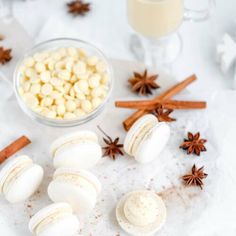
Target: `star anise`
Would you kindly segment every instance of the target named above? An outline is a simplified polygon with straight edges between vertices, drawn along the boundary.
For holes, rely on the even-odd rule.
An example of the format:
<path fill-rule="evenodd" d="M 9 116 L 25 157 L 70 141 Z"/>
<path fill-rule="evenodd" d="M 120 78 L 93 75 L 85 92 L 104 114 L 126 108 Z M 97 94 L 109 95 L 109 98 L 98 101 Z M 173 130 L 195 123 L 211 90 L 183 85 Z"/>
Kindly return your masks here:
<path fill-rule="evenodd" d="M 182 179 L 185 183 L 187 185 L 192 186 L 190 185 L 195 186 L 199 186 L 202 190 L 203 185 L 204 185 L 202 180 L 208 176 L 209 175 L 203 172 L 204 166 L 200 167 L 202 168 L 197 169 L 195 164 L 194 164 L 191 171 L 191 174 L 184 175 L 182 178 Z"/>
<path fill-rule="evenodd" d="M 98 128 L 106 137 L 107 138 L 103 138 L 103 140 L 107 146 L 103 147 L 104 151 L 105 151 L 103 156 L 107 156 L 113 159 L 114 160 L 116 159 L 116 155 L 120 154 L 121 155 L 123 156 L 124 154 L 122 150 L 121 149 L 123 148 L 123 144 L 119 144 L 119 137 L 118 137 L 114 140 L 109 136 L 98 126 Z"/>
<path fill-rule="evenodd" d="M 73 14 L 75 16 L 79 15 L 83 16 L 88 12 L 90 11 L 90 3 L 86 3 L 81 0 L 76 0 L 74 1 L 73 1 L 67 4 L 69 13 Z"/>
<path fill-rule="evenodd" d="M 2 47 L 0 47 L 0 64 L 4 64 L 8 62 L 12 59 L 11 52 L 13 50 L 9 49 L 5 49 Z"/>
<path fill-rule="evenodd" d="M 134 72 L 134 76 L 128 80 L 132 87 L 132 91 L 136 92 L 141 95 L 143 95 L 152 94 L 152 90 L 154 90 L 160 88 L 160 87 L 156 82 L 158 75 L 153 75 L 149 76 L 147 70 L 147 68 L 142 75 L 141 73 Z"/>
<path fill-rule="evenodd" d="M 162 105 L 158 106 L 155 110 L 152 111 L 152 115 L 153 114 L 157 117 L 159 122 L 171 122 L 176 121 L 176 119 L 171 117 L 170 118 L 170 114 L 175 110 L 171 109 L 167 109 L 163 108 L 163 106 Z"/>
<path fill-rule="evenodd" d="M 206 147 L 204 145 L 207 141 L 206 139 L 202 139 L 200 138 L 200 134 L 199 132 L 194 135 L 190 132 L 188 132 L 188 139 L 184 139 L 184 141 L 180 146 L 181 149 L 187 150 L 187 154 L 191 154 L 193 153 L 199 156 L 201 152 L 207 151 Z"/>

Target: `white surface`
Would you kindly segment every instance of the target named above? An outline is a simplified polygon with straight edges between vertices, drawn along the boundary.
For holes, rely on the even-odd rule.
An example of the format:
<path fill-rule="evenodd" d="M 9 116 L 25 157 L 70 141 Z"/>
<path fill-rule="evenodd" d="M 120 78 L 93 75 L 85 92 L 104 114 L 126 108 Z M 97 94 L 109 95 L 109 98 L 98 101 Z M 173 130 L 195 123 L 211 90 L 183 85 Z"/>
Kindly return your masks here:
<path fill-rule="evenodd" d="M 217 163 L 221 146 L 217 144 L 212 126 L 215 122 L 209 122 L 210 109 L 205 111 L 177 112 L 173 115 L 179 121 L 170 125 L 172 130 L 170 142 L 164 152 L 155 161 L 145 165 L 138 164 L 134 159 L 126 156 L 120 157 L 115 161 L 105 158 L 92 170 L 102 183 L 102 190 L 95 209 L 89 218 L 83 220 L 84 226 L 82 233 L 86 236 L 90 234 L 109 236 L 118 233 L 122 236 L 127 235 L 117 226 L 114 209 L 121 196 L 130 191 L 142 188 L 146 188 L 161 192 L 167 206 L 168 218 L 163 230 L 158 234 L 161 236 L 190 235 L 190 232 L 200 232 L 202 223 L 211 225 L 212 220 L 218 220 L 218 208 L 224 204 L 221 198 L 226 195 L 219 195 L 222 187 L 218 185 L 222 172 Z M 63 129 L 46 127 L 31 121 L 20 109 L 13 97 L 6 102 L 0 103 L 0 108 L 5 113 L 0 117 L 1 135 L 6 138 L 0 140 L 1 147 L 21 134 L 25 134 L 32 140 L 32 144 L 23 150 L 19 154 L 23 152 L 32 156 L 36 162 L 42 165 L 45 169 L 46 176 L 39 192 L 23 204 L 13 205 L 7 204 L 4 199 L 0 199 L 1 210 L 5 213 L 0 216 L 0 228 L 6 235 L 10 235 L 25 236 L 29 235 L 26 225 L 31 215 L 49 203 L 47 195 L 47 187 L 53 173 L 52 161 L 49 154 L 49 146 L 55 138 L 72 130 L 89 129 L 97 131 L 96 125 L 99 125 L 114 138 L 118 135 L 123 143 L 125 133 L 121 125 L 121 121 L 130 114 L 130 110 L 121 110 L 114 107 L 114 100 L 133 97 L 127 85 L 127 79 L 131 74 L 133 70 L 143 70 L 142 66 L 134 63 L 118 61 L 113 61 L 116 81 L 113 98 L 104 112 L 94 120 L 80 127 Z M 188 130 L 196 131 L 200 130 L 203 137 L 209 140 L 207 144 L 208 152 L 201 157 L 186 157 L 185 153 L 178 148 Z M 179 177 L 189 171 L 193 163 L 206 166 L 206 171 L 209 175 L 206 182 L 205 190 L 201 192 L 200 188 L 183 188 Z M 165 89 L 175 82 L 172 78 L 161 73 L 159 80 L 161 87 Z M 190 99 L 198 97 L 200 99 L 204 97 L 211 104 L 212 99 L 207 94 L 186 95 L 181 96 Z M 212 207 L 216 207 L 210 219 L 202 221 L 203 213 L 209 214 Z M 102 144 L 102 135 L 98 135 Z M 233 219 L 231 215 L 228 215 L 229 219 Z M 208 235 L 214 232 L 209 230 Z M 216 120 L 221 123 L 221 118 Z M 224 159 L 221 155 L 219 160 Z M 17 116 L 17 122 L 14 121 Z"/>
<path fill-rule="evenodd" d="M 225 32 L 235 35 L 235 14 L 236 2 L 232 0 L 224 1 L 218 0 L 216 12 L 213 18 L 207 22 L 199 24 L 186 23 L 182 25 L 180 31 L 184 40 L 184 49 L 181 56 L 171 70 L 177 79 L 181 79 L 194 72 L 199 76 L 199 82 L 189 88 L 199 97 L 205 98 L 214 98 L 214 102 L 209 103 L 208 122 L 205 122 L 205 112 L 201 112 L 195 117 L 187 117 L 193 112 L 175 113 L 178 119 L 177 126 L 186 123 L 185 132 L 181 132 L 181 139 L 187 130 L 195 127 L 197 132 L 198 127 L 205 130 L 206 125 L 211 124 L 211 132 L 203 132 L 203 135 L 208 137 L 217 144 L 220 157 L 217 162 L 218 168 L 209 177 L 218 179 L 218 186 L 214 195 L 210 196 L 210 204 L 202 210 L 195 200 L 188 216 L 182 221 L 183 212 L 176 212 L 177 217 L 172 218 L 172 225 L 166 225 L 171 232 L 163 231 L 163 235 L 210 236 L 236 236 L 236 209 L 234 205 L 236 194 L 235 151 L 234 144 L 236 130 L 235 113 L 236 92 L 231 91 L 233 72 L 226 75 L 222 75 L 215 60 L 215 48 Z M 15 15 L 32 37 L 38 42 L 48 38 L 59 36 L 74 36 L 93 42 L 111 57 L 127 59 L 135 59 L 128 47 L 128 41 L 131 35 L 132 31 L 127 24 L 125 12 L 125 0 L 93 0 L 93 10 L 86 18 L 74 18 L 66 14 L 64 6 L 64 0 L 33 0 L 28 2 L 17 2 L 14 6 Z M 28 217 L 49 202 L 45 194 L 46 185 L 52 173 L 52 168 L 47 149 L 50 142 L 64 130 L 53 130 L 39 125 L 35 130 L 35 123 L 30 121 L 21 111 L 13 99 L 5 104 L 4 99 L 9 98 L 10 94 L 8 86 L 0 81 L 1 99 L 0 107 L 2 111 L 0 115 L 0 143 L 2 147 L 23 133 L 28 134 L 34 143 L 23 151 L 34 155 L 34 158 L 46 166 L 47 176 L 40 192 L 30 200 L 38 205 L 32 209 L 27 207 L 27 202 L 23 205 L 9 206 L 2 198 L 0 202 L 1 206 L 0 223 L 0 234 L 10 236 L 25 236 L 29 235 L 26 228 Z M 113 185 L 103 192 L 108 202 L 101 201 L 98 207 L 107 209 L 114 206 L 118 199 L 116 193 L 121 194 L 134 188 L 142 186 L 153 187 L 151 179 L 158 180 L 165 177 L 159 174 L 159 167 L 153 170 L 152 166 L 139 166 L 130 159 L 122 157 L 115 162 L 104 159 L 104 164 L 101 165 L 101 173 L 100 178 L 106 187 L 109 180 Z M 113 217 L 112 208 L 102 219 L 96 211 L 90 221 L 96 230 L 92 229 L 94 235 L 110 236 L 116 234 L 113 228 L 116 223 Z M 106 110 L 102 116 L 94 121 L 100 124 L 110 135 L 124 135 L 120 125 L 104 124 L 103 119 L 108 114 Z M 128 62 L 116 67 L 120 72 L 117 78 L 124 79 L 133 68 Z M 130 112 L 123 112 L 111 109 L 110 121 L 119 116 L 120 121 Z M 6 46 L 13 47 L 19 38 L 17 33 L 17 37 L 13 37 L 12 43 L 6 41 Z M 193 213 L 196 207 L 202 213 L 200 218 Z M 105 233 L 102 221 L 109 219 Z M 165 153 L 165 160 L 172 160 L 170 153 Z M 205 156 L 195 160 L 202 164 L 205 160 Z M 132 178 L 138 174 L 142 178 L 141 182 Z M 86 127 L 91 127 L 96 130 L 95 125 L 90 122 Z M 211 159 L 215 160 L 215 154 L 210 153 Z M 171 172 L 164 171 L 176 179 Z M 126 65 L 129 71 L 123 71 Z M 129 96 L 130 93 L 125 92 L 125 96 Z M 185 230 L 180 233 L 179 228 Z M 188 162 L 188 168 L 192 164 Z M 116 231 L 120 230 L 116 225 Z M 84 236 L 90 235 L 86 232 Z M 23 45 L 28 46 L 29 42 Z M 181 199 L 177 197 L 177 202 Z M 181 157 L 183 161 L 187 161 Z"/>

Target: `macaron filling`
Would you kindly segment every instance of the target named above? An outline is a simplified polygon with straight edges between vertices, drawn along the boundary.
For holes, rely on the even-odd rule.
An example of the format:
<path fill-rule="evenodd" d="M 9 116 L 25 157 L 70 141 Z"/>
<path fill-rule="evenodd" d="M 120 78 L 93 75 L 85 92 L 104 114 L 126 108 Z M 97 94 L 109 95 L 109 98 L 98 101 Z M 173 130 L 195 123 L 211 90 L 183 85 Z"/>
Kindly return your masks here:
<path fill-rule="evenodd" d="M 136 156 L 135 155 L 136 151 L 139 146 L 146 137 L 147 135 L 158 122 L 154 120 L 150 122 L 146 124 L 145 124 L 134 134 L 132 139 L 130 143 L 129 151 L 128 151 L 130 155 Z"/>
<path fill-rule="evenodd" d="M 158 215 L 158 205 L 157 200 L 153 198 L 152 194 L 150 194 L 147 192 L 142 192 L 144 193 L 137 192 L 128 197 L 124 205 L 124 214 L 127 219 L 130 223 L 134 225 L 143 227 L 153 223 L 156 219 Z"/>
<path fill-rule="evenodd" d="M 27 159 L 29 160 L 25 160 L 21 163 L 15 166 L 10 172 L 6 178 L 2 186 L 2 191 L 3 193 L 7 193 L 11 185 L 17 178 L 18 177 L 23 173 L 29 168 L 33 165 L 33 163 L 31 159 Z"/>
<path fill-rule="evenodd" d="M 55 174 L 54 177 L 54 181 L 63 182 L 67 182 L 71 184 L 77 185 L 83 187 L 83 188 L 88 190 L 90 193 L 94 193 L 94 190 L 97 194 L 99 191 L 97 188 L 97 186 L 90 181 L 84 177 L 78 174 L 74 173 L 61 173 L 59 174 Z"/>
<path fill-rule="evenodd" d="M 88 142 L 97 143 L 97 141 L 96 137 L 92 137 L 93 136 L 89 137 L 83 137 L 68 141 L 69 142 L 66 142 L 60 146 L 55 149 L 52 153 L 52 155 L 54 158 L 57 154 L 58 153 L 62 150 L 67 148 L 71 145 L 75 144 L 84 143 Z"/>
<path fill-rule="evenodd" d="M 35 233 L 37 235 L 45 229 L 48 225 L 53 224 L 53 223 L 58 221 L 58 220 L 71 215 L 72 213 L 70 209 L 66 209 L 67 208 L 63 209 L 58 209 L 50 214 L 39 222 L 33 229 L 33 233 Z"/>

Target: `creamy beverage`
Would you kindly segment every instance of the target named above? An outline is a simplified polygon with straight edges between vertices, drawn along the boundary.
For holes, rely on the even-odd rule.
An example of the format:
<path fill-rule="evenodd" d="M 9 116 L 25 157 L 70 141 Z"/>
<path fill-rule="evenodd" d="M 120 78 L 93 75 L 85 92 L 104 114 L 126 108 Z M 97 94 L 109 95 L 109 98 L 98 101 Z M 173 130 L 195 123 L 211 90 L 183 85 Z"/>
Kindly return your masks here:
<path fill-rule="evenodd" d="M 184 0 L 127 0 L 128 4 L 128 19 L 130 24 L 133 28 L 137 32 L 147 37 L 160 38 L 169 34 L 170 33 L 175 31 L 180 25 L 182 23 L 184 11 Z"/>

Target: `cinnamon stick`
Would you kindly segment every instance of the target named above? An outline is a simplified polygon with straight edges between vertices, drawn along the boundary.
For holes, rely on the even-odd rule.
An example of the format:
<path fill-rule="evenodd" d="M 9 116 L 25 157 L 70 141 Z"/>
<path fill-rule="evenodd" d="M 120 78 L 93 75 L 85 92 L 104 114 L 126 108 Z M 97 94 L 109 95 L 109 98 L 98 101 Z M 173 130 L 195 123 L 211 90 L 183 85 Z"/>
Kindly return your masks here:
<path fill-rule="evenodd" d="M 9 145 L 2 150 L 0 152 L 0 164 L 1 164 L 7 159 L 14 154 L 32 142 L 25 136 L 22 136 Z"/>
<path fill-rule="evenodd" d="M 184 89 L 193 82 L 197 79 L 196 75 L 191 75 L 183 81 L 175 85 L 169 89 L 153 99 L 158 100 L 160 99 L 163 100 L 167 100 L 174 96 Z M 147 110 L 138 110 L 129 117 L 123 122 L 123 125 L 126 131 L 128 131 L 135 121 L 141 117 L 142 116 L 149 113 Z"/>
<path fill-rule="evenodd" d="M 206 108 L 206 102 L 204 101 L 185 101 L 169 100 L 165 101 L 157 100 L 139 100 L 137 101 L 119 101 L 115 102 L 116 107 L 123 108 L 135 109 L 146 110 L 152 110 L 156 108 L 161 105 L 162 105 L 163 108 L 170 109 L 202 109 Z"/>

